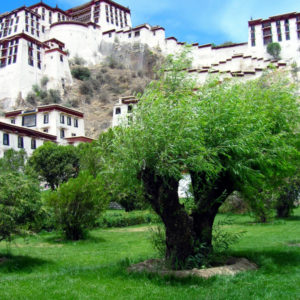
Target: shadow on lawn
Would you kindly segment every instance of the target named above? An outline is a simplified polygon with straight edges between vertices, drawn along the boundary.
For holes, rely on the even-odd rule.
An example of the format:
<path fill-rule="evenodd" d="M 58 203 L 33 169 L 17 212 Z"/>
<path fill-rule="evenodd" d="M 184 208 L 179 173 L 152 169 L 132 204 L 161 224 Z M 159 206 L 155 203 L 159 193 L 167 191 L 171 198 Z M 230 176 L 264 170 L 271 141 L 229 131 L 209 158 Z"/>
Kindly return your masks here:
<path fill-rule="evenodd" d="M 251 261 L 257 264 L 259 268 L 263 268 L 267 270 L 279 269 L 284 268 L 286 269 L 290 267 L 300 267 L 300 259 L 299 250 L 295 247 L 290 247 L 286 244 L 287 250 L 278 249 L 268 250 L 256 251 L 252 251 L 238 252 L 232 253 L 233 256 L 246 257 Z"/>
<path fill-rule="evenodd" d="M 28 256 L 23 256 L 0 253 L 0 273 L 10 273 L 20 271 L 29 273 L 33 271 L 35 267 L 37 267 L 45 264 L 49 264 L 52 262 L 45 260 Z"/>
<path fill-rule="evenodd" d="M 44 239 L 47 243 L 56 245 L 59 244 L 69 245 L 73 244 L 77 243 L 76 244 L 96 243 L 103 243 L 107 241 L 105 239 L 101 237 L 95 236 L 88 234 L 84 239 L 75 241 L 65 239 L 65 238 L 60 235 L 56 235 L 44 238 Z"/>

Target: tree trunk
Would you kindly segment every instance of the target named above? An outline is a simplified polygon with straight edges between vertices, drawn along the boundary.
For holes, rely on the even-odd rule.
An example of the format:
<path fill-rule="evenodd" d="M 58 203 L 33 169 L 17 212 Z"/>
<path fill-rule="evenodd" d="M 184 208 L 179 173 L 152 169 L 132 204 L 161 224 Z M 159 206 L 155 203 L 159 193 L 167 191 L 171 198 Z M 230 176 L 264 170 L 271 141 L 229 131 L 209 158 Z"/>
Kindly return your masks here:
<path fill-rule="evenodd" d="M 161 218 L 165 226 L 166 232 L 166 259 L 170 261 L 173 268 L 180 268 L 189 256 L 194 254 L 194 237 L 192 220 L 188 215 L 184 208 L 184 206 L 179 203 L 178 190 L 178 180 L 171 178 L 164 178 L 154 175 L 151 170 L 144 170 L 141 176 L 146 192 L 147 199 L 157 213 Z"/>
<path fill-rule="evenodd" d="M 196 207 L 192 213 L 193 221 L 193 229 L 195 233 L 196 237 L 196 244 L 202 248 L 203 255 L 207 255 L 212 252 L 213 248 L 212 243 L 212 238 L 213 224 L 219 208 L 224 202 L 228 196 L 232 193 L 234 189 L 229 174 L 225 173 L 220 176 L 213 182 L 208 182 L 205 173 L 201 173 L 191 172 L 192 185 L 194 194 L 194 199 Z"/>

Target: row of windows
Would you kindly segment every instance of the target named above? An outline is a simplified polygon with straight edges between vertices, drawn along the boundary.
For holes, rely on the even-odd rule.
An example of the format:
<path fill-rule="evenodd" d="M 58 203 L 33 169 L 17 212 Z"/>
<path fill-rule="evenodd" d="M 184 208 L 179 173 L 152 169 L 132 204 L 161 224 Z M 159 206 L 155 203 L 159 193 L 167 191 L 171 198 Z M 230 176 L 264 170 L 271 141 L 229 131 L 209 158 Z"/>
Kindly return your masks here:
<path fill-rule="evenodd" d="M 66 116 L 62 114 L 60 116 L 60 122 L 61 124 L 65 124 L 65 118 L 66 120 L 66 124 L 69 126 L 73 125 L 72 124 L 72 118 L 70 116 Z M 78 125 L 78 119 L 76 118 L 75 117 L 73 123 L 75 128 L 76 127 L 77 129 Z"/>
<path fill-rule="evenodd" d="M 126 27 L 128 25 L 127 20 L 127 16 L 125 12 L 115 7 L 114 8 L 111 6 L 106 5 L 106 20 L 107 22 L 111 22 L 111 24 L 113 24 L 115 23 L 118 27 L 120 22 L 120 26 L 123 27 L 124 22 Z"/>
<path fill-rule="evenodd" d="M 3 133 L 3 145 L 8 146 L 10 145 L 10 135 L 7 133 Z M 18 148 L 24 148 L 24 140 L 23 136 L 18 136 Z M 36 149 L 36 139 L 31 139 L 31 149 Z"/>
<path fill-rule="evenodd" d="M 5 37 L 9 35 L 11 35 L 12 32 L 15 32 L 13 33 L 17 32 L 18 28 L 17 24 L 15 27 L 14 25 L 14 28 L 5 29 L 2 31 L 0 31 L 0 38 Z"/>

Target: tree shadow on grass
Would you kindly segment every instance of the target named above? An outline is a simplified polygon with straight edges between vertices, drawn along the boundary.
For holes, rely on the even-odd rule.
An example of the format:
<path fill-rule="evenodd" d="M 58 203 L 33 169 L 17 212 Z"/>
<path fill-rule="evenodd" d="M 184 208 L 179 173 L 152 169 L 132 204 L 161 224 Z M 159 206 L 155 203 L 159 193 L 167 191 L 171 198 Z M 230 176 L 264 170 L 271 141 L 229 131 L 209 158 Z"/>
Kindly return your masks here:
<path fill-rule="evenodd" d="M 0 253 L 0 274 L 3 273 L 23 272 L 27 273 L 31 273 L 36 267 L 41 266 L 45 264 L 49 264 L 52 262 L 38 258 L 28 256 L 16 255 L 9 254 L 5 253 Z"/>
<path fill-rule="evenodd" d="M 286 249 L 279 249 L 265 250 L 257 251 L 259 250 L 233 252 L 232 254 L 233 256 L 244 257 L 257 264 L 259 268 L 263 268 L 264 270 L 268 270 L 272 271 L 282 269 L 287 269 L 291 267 L 300 267 L 300 259 L 299 250 L 295 247 L 290 247 L 286 244 Z"/>
<path fill-rule="evenodd" d="M 68 240 L 61 235 L 57 234 L 49 237 L 44 238 L 44 239 L 47 243 L 57 245 L 61 244 L 66 245 L 71 245 L 75 243 L 77 244 L 96 243 L 103 243 L 107 241 L 104 238 L 96 236 L 90 235 L 89 234 L 83 239 L 75 241 L 69 240 Z"/>

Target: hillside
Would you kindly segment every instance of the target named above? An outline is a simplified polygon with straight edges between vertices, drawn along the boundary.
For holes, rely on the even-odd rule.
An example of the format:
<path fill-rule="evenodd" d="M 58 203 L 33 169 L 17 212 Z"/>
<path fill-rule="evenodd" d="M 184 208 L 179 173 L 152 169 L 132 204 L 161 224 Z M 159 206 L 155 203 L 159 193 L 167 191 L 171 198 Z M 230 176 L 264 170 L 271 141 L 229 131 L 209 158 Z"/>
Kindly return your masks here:
<path fill-rule="evenodd" d="M 33 86 L 33 90 L 25 99 L 19 98 L 16 105 L 15 109 L 26 109 L 45 104 L 56 103 L 81 110 L 85 115 L 86 136 L 96 138 L 103 131 L 110 127 L 112 122 L 113 107 L 118 101 L 120 97 L 142 93 L 149 82 L 154 79 L 155 75 L 154 71 L 161 63 L 162 57 L 159 51 L 150 51 L 149 47 L 141 44 L 127 45 L 121 46 L 117 43 L 106 45 L 102 50 L 104 59 L 102 63 L 97 65 L 86 65 L 84 59 L 77 57 L 69 61 L 72 74 L 75 72 L 87 72 L 88 75 L 83 76 L 82 80 L 76 79 L 73 75 L 73 85 L 64 87 L 64 91 L 59 93 L 57 90 L 47 90 L 47 78 L 45 78 L 37 85 Z"/>

